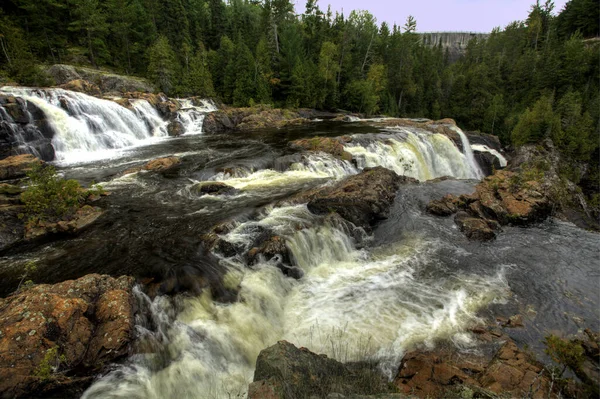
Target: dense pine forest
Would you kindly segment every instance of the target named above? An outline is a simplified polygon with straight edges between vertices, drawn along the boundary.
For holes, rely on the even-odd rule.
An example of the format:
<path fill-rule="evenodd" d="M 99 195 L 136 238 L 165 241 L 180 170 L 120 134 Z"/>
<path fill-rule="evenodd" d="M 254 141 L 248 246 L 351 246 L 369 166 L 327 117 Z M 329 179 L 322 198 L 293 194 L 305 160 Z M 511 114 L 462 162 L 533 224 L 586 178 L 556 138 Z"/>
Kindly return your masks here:
<path fill-rule="evenodd" d="M 194 95 L 220 98 L 223 102 L 237 106 L 269 104 L 279 107 L 339 108 L 362 113 L 409 117 L 454 118 L 465 127 L 498 135 L 505 143 L 518 145 L 551 137 L 564 153 L 576 160 L 589 161 L 597 148 L 600 112 L 599 81 L 599 0 L 572 0 L 561 10 L 555 10 L 551 0 L 532 5 L 527 19 L 493 31 L 487 40 L 473 39 L 468 45 L 465 56 L 456 62 L 450 62 L 448 54 L 441 46 L 425 46 L 417 32 L 418 21 L 410 16 L 403 26 L 379 24 L 368 11 L 354 11 L 345 15 L 321 9 L 315 0 L 308 0 L 304 14 L 297 15 L 290 0 L 165 0 L 6 0 L 0 9 L 0 79 L 27 85 L 49 85 L 39 65 L 61 63 L 90 66 L 149 78 L 165 93 L 172 96 Z"/>

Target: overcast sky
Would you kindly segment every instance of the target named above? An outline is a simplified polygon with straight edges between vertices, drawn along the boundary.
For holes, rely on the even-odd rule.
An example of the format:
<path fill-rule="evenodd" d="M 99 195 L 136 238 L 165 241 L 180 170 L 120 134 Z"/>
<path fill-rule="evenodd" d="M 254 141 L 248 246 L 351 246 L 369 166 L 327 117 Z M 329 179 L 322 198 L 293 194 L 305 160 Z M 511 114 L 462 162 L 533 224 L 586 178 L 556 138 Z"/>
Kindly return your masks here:
<path fill-rule="evenodd" d="M 351 10 L 358 9 L 368 10 L 377 18 L 378 24 L 386 20 L 391 27 L 394 23 L 403 26 L 408 15 L 413 15 L 416 19 L 418 32 L 441 31 L 459 31 L 490 32 L 495 26 L 503 28 L 514 20 L 525 20 L 531 7 L 535 0 L 367 0 L 319 0 L 318 5 L 323 11 L 327 10 L 327 6 L 331 4 L 333 12 L 343 10 L 346 18 Z M 306 4 L 306 0 L 296 0 L 296 8 L 298 13 L 303 13 Z M 555 13 L 562 9 L 567 0 L 555 0 Z"/>

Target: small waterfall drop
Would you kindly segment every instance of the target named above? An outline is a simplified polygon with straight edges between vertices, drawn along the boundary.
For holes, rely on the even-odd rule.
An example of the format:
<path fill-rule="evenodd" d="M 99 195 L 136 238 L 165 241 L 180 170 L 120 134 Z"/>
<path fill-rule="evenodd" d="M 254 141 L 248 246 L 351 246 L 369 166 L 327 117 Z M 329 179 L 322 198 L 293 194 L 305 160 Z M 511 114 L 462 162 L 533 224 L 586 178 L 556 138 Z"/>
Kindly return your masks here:
<path fill-rule="evenodd" d="M 191 135 L 192 134 L 202 134 L 202 127 L 204 119 L 207 113 L 216 111 L 218 109 L 213 102 L 209 100 L 198 100 L 194 101 L 190 99 L 177 99 L 181 105 L 181 109 L 177 113 L 176 119 L 183 124 L 185 130 L 185 134 Z"/>
<path fill-rule="evenodd" d="M 482 144 L 472 144 L 471 147 L 473 151 L 486 152 L 487 152 L 493 155 L 497 158 L 499 162 L 501 167 L 506 167 L 507 165 L 507 161 L 506 159 L 501 153 L 494 149 Z"/>
<path fill-rule="evenodd" d="M 474 175 L 474 178 L 479 179 L 483 178 L 483 174 L 475 159 L 470 143 L 467 137 L 461 129 L 452 125 L 451 129 L 459 134 L 463 148 L 463 152 L 472 171 Z"/>

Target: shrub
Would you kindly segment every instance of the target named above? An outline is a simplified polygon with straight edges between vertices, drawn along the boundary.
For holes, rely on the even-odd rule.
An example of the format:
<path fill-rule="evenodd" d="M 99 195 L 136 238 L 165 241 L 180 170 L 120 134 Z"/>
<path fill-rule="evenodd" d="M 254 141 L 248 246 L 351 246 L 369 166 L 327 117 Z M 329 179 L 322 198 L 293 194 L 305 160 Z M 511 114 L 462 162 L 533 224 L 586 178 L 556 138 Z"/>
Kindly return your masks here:
<path fill-rule="evenodd" d="M 577 373 L 584 361 L 584 349 L 579 343 L 572 341 L 562 339 L 554 335 L 549 335 L 545 337 L 546 353 L 551 357 L 553 361 L 563 366 L 560 376 L 561 377 L 567 367 Z"/>
<path fill-rule="evenodd" d="M 67 218 L 73 215 L 89 196 L 103 193 L 101 186 L 95 186 L 89 190 L 83 189 L 76 180 L 65 180 L 56 175 L 56 171 L 53 166 L 36 164 L 27 174 L 30 180 L 30 185 L 21 195 L 21 200 L 25 206 L 25 210 L 28 223 L 35 224 L 42 221 L 46 221 L 53 222 Z"/>

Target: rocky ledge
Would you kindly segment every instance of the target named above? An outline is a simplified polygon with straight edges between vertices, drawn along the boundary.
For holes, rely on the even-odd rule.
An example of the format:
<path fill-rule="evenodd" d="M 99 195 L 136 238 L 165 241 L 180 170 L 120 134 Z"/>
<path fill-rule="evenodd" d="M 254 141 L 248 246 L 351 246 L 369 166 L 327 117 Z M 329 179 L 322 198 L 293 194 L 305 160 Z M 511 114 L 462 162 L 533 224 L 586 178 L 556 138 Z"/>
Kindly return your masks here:
<path fill-rule="evenodd" d="M 67 281 L 53 285 L 39 285 L 23 289 L 8 297 L 0 299 L 0 397 L 12 398 L 25 397 L 45 397 L 53 395 L 60 397 L 78 396 L 92 378 L 108 364 L 128 355 L 134 335 L 134 300 L 132 292 L 134 281 L 132 277 L 113 278 L 105 275 L 91 274 L 76 280 Z"/>
<path fill-rule="evenodd" d="M 352 364 L 343 364 L 324 355 L 318 355 L 305 348 L 298 348 L 287 341 L 282 341 L 262 351 L 258 356 L 254 378 L 254 382 L 249 386 L 248 399 L 274 399 L 297 398 L 357 398 L 361 397 L 384 398 L 408 398 L 404 395 L 394 394 L 397 390 L 387 382 L 377 369 L 376 365 L 368 363 Z M 378 396 L 363 396 L 361 395 L 377 395 Z"/>
<path fill-rule="evenodd" d="M 335 137 L 331 138 L 325 137 L 315 137 L 307 139 L 300 139 L 288 143 L 289 148 L 296 151 L 321 152 L 327 153 L 334 156 L 339 159 L 347 161 L 352 161 L 353 158 L 351 154 L 344 149 L 344 144 L 348 143 L 352 141 L 352 137 L 348 136 L 344 136 L 340 137 Z"/>
<path fill-rule="evenodd" d="M 209 134 L 220 133 L 228 131 L 246 131 L 265 128 L 273 128 L 278 129 L 291 126 L 297 126 L 310 123 L 310 120 L 301 116 L 298 112 L 282 109 L 275 109 L 262 107 L 242 108 L 237 108 L 225 107 L 209 114 L 204 119 L 202 128 L 204 133 Z"/>

